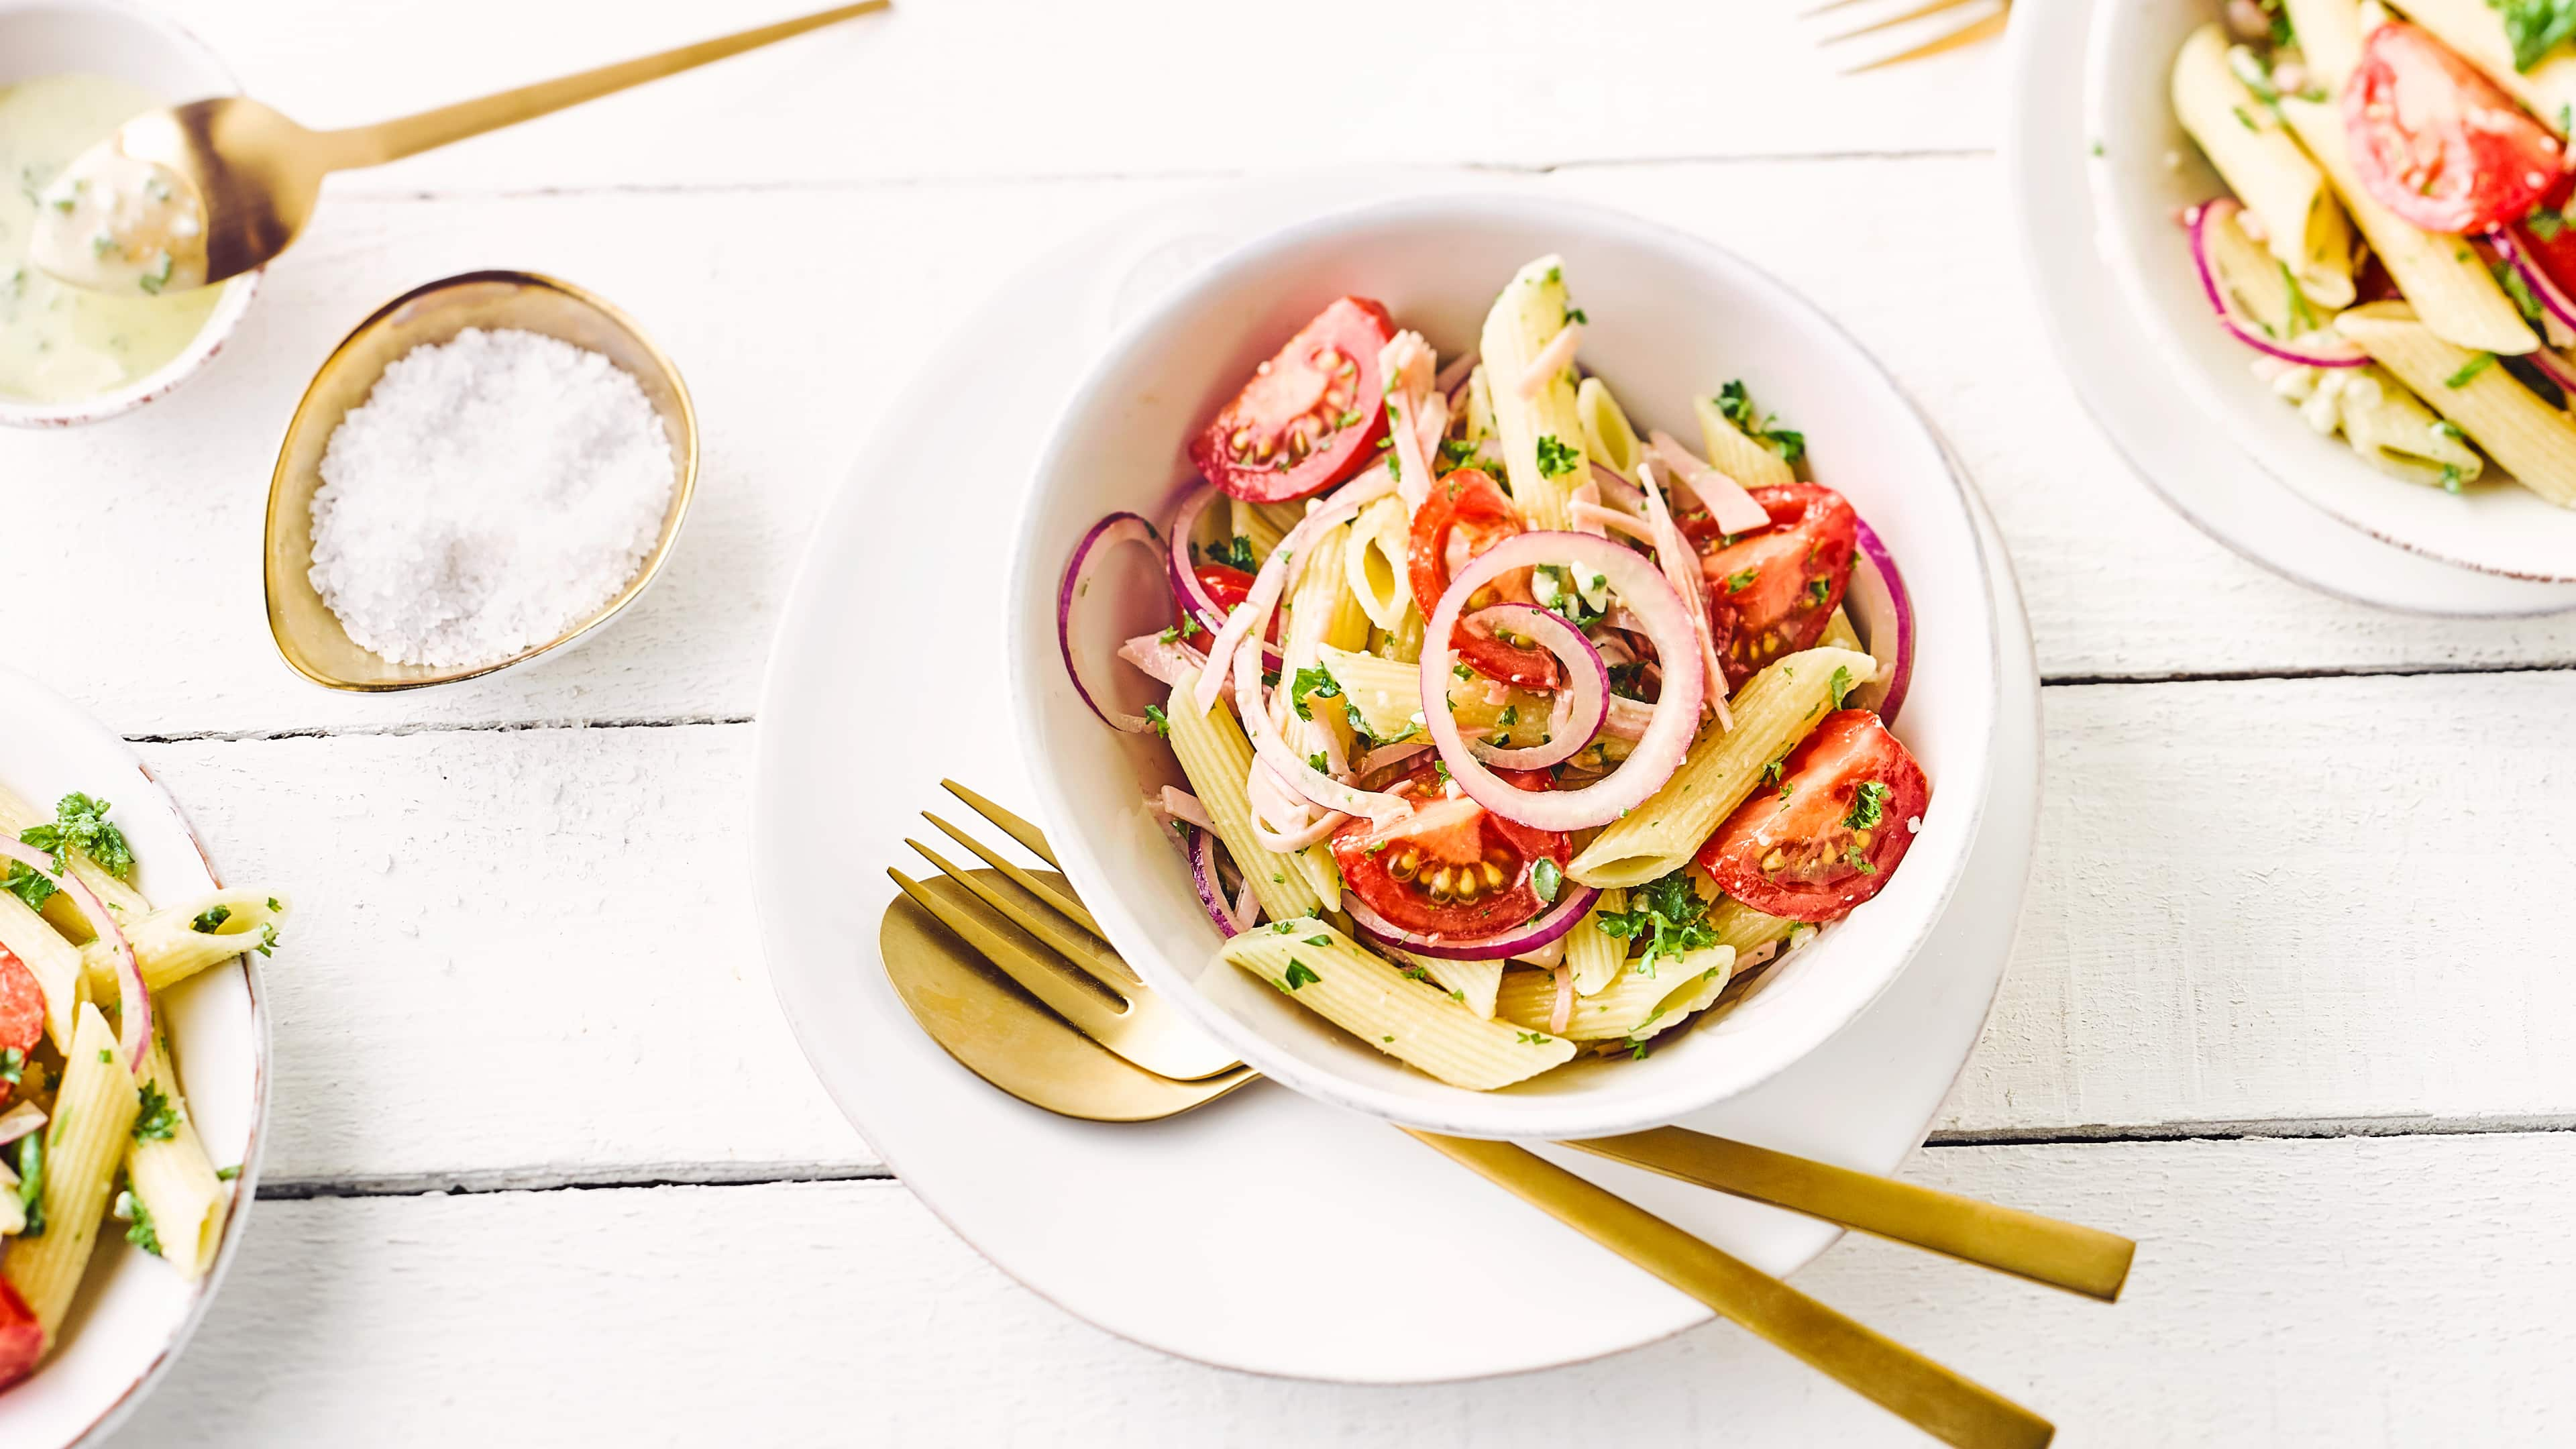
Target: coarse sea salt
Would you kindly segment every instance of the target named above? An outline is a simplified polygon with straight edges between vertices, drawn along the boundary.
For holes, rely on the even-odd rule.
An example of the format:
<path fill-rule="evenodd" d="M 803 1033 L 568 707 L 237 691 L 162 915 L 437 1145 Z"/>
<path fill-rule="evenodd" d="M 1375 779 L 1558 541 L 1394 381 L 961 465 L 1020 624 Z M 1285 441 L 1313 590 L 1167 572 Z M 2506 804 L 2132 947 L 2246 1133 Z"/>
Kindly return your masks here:
<path fill-rule="evenodd" d="M 389 366 L 362 405 L 348 413 L 327 444 L 312 505 L 311 583 L 356 643 L 392 661 L 452 668 L 496 663 L 555 637 L 611 599 L 633 579 L 659 535 L 675 482 L 675 455 L 657 414 L 636 380 L 601 354 L 528 331 L 467 329 L 446 344 L 418 346 Z"/>

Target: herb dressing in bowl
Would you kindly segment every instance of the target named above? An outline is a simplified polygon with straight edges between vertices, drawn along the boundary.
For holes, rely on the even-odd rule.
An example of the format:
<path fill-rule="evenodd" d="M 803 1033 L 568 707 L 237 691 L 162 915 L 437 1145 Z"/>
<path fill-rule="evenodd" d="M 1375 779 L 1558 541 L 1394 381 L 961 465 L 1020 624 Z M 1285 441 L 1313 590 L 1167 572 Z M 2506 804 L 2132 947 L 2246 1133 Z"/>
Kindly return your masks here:
<path fill-rule="evenodd" d="M 60 282 L 30 254 L 43 219 L 96 219 L 101 236 L 125 212 L 157 209 L 143 177 L 124 187 L 107 178 L 86 178 L 77 189 L 59 175 L 66 165 L 129 118 L 160 103 L 150 91 L 121 80 L 97 74 L 66 74 L 0 87 L 0 399 L 69 403 L 137 384 L 176 360 L 197 339 L 224 296 L 220 287 L 157 296 L 176 262 L 167 250 L 139 259 L 124 258 L 120 244 L 109 247 L 131 279 L 118 293 L 94 292 Z"/>

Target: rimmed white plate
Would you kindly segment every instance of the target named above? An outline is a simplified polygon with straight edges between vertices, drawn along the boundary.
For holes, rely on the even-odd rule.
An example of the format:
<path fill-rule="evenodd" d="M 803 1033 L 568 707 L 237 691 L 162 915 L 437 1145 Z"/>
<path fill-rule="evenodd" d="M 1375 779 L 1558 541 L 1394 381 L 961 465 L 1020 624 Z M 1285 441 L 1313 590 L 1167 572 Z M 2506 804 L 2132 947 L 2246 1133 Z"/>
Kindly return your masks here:
<path fill-rule="evenodd" d="M 2138 475 L 2197 527 L 2252 561 L 2309 587 L 2375 606 L 2416 613 L 2457 616 L 2535 615 L 2576 609 L 2576 586 L 2536 582 L 2460 568 L 2379 540 L 2312 505 L 2264 467 L 2186 389 L 2106 276 L 2095 233 L 2102 223 L 2087 176 L 2091 145 L 2085 96 L 2088 35 L 2100 7 L 2070 4 L 2017 5 L 2008 36 L 2009 101 L 2003 149 L 2016 234 L 2047 331 L 2080 399 Z"/>
<path fill-rule="evenodd" d="M 1047 428 L 1109 322 L 1153 292 L 1138 276 L 1252 224 L 1260 207 L 1221 197 L 1160 209 L 1074 243 L 1009 284 L 924 368 L 818 525 L 769 660 L 754 773 L 752 846 L 758 927 L 784 1015 L 833 1100 L 922 1200 L 1005 1272 L 1069 1311 L 1136 1342 L 1214 1365 L 1289 1376 L 1376 1383 L 1437 1381 L 1562 1365 L 1648 1343 L 1706 1320 L 1701 1306 L 1379 1123 L 1260 1083 L 1198 1112 L 1157 1124 L 1115 1126 L 1063 1120 L 1005 1097 L 969 1075 L 917 1029 L 888 985 L 876 952 L 877 922 L 918 809 L 957 810 L 934 782 L 951 774 L 1014 806 L 1032 799 L 997 668 L 1004 607 L 987 568 L 957 564 L 955 487 L 921 479 L 972 480 L 978 517 L 1015 509 Z M 2018 590 L 1996 570 L 2005 677 L 1985 823 L 1953 905 L 1910 970 L 1862 1017 L 1801 1063 L 1690 1124 L 1871 1171 L 1893 1171 L 1920 1140 L 1976 1040 L 2007 957 L 2027 875 L 2038 796 L 2037 682 Z M 1559 1152 L 1560 1160 L 1777 1274 L 1795 1271 L 1832 1242 L 1833 1228 L 1600 1161 Z M 1389 1224 L 1439 1223 L 1437 1248 Z"/>
<path fill-rule="evenodd" d="M 256 966 L 245 958 L 204 972 L 154 997 L 180 1063 L 191 1118 L 217 1166 L 241 1164 L 223 1243 L 211 1272 L 197 1285 L 106 1232 L 62 1333 L 60 1346 L 32 1377 L 0 1393 L 0 1444 L 15 1449 L 49 1449 L 99 1442 L 144 1398 L 193 1333 L 228 1269 L 255 1194 L 266 1102 L 268 1027 Z M 76 789 L 108 801 L 137 858 L 136 886 L 156 902 L 174 901 L 218 888 L 217 874 L 179 807 L 125 742 L 57 694 L 22 673 L 0 667 L 0 780 L 28 800 L 44 804 Z"/>

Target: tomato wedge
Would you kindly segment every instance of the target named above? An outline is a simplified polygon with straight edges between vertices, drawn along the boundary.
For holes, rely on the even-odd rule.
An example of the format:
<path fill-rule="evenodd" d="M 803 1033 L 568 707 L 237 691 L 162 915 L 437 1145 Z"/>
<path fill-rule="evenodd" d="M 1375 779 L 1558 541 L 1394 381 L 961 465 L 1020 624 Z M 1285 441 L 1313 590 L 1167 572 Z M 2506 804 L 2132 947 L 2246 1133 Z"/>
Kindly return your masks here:
<path fill-rule="evenodd" d="M 1531 868 L 1543 858 L 1561 869 L 1571 858 L 1570 838 L 1565 833 L 1540 830 L 1493 814 L 1469 797 L 1446 795 L 1435 753 L 1425 752 L 1416 767 L 1390 790 L 1421 801 L 1413 813 L 1380 827 L 1356 817 L 1334 835 L 1330 844 L 1346 887 L 1394 925 L 1420 934 L 1472 939 L 1500 932 L 1539 915 L 1546 907 L 1531 883 Z M 1547 772 L 1495 771 L 1498 777 L 1523 790 L 1552 789 L 1555 781 Z"/>
<path fill-rule="evenodd" d="M 1200 564 L 1192 570 L 1200 586 L 1222 618 L 1247 599 L 1255 580 L 1254 576 L 1228 565 Z M 1177 600 L 1183 642 L 1203 651 L 1214 638 L 1201 622 L 1191 617 L 1189 605 Z M 1267 636 L 1271 642 L 1276 643 L 1278 616 L 1274 611 Z"/>
<path fill-rule="evenodd" d="M 1711 591 L 1713 627 L 1726 619 L 1722 610 L 1732 610 L 1731 632 L 1721 633 L 1720 661 L 1730 692 L 1775 658 L 1810 647 L 1820 638 L 1844 595 L 1857 545 L 1858 516 L 1841 494 L 1817 484 L 1800 483 L 1751 490 L 1772 521 L 1769 528 L 1743 536 L 1702 556 L 1702 571 Z"/>
<path fill-rule="evenodd" d="M 41 1359 L 44 1347 L 44 1333 L 39 1320 L 24 1299 L 5 1282 L 0 1282 L 0 1388 L 5 1388 L 30 1374 Z"/>
<path fill-rule="evenodd" d="M 1461 468 L 1440 479 L 1413 517 L 1408 548 L 1408 575 L 1418 608 L 1426 619 L 1432 615 L 1456 567 L 1527 529 L 1521 516 L 1497 483 L 1480 469 Z M 1557 668 L 1553 656 L 1541 649 L 1512 645 L 1462 619 L 1451 640 L 1460 662 L 1489 678 L 1532 689 L 1557 688 Z M 1506 587 L 1499 582 L 1470 600 L 1470 612 L 1515 598 L 1526 601 L 1525 586 Z"/>
<path fill-rule="evenodd" d="M 0 947 L 0 1050 L 29 1051 L 42 1039 L 45 1023 L 45 999 L 41 986 L 27 965 L 4 947 Z M 7 1095 L 5 1088 L 0 1088 L 0 1099 Z"/>
<path fill-rule="evenodd" d="M 1757 911 L 1794 920 L 1819 923 L 1838 918 L 1880 892 L 1910 847 L 1931 791 L 1920 766 L 1871 711 L 1850 708 L 1830 714 L 1783 761 L 1779 786 L 1758 788 L 1700 849 L 1695 860 L 1727 893 Z"/>
<path fill-rule="evenodd" d="M 1376 442 L 1385 432 L 1384 387 L 1377 356 L 1396 331 L 1384 306 L 1367 298 L 1343 297 L 1330 304 L 1255 372 L 1239 393 L 1190 443 L 1189 456 L 1201 475 L 1231 496 L 1255 502 L 1285 501 L 1311 496 L 1357 473 L 1374 455 Z"/>
<path fill-rule="evenodd" d="M 2409 223 L 2428 231 L 2453 234 L 2481 232 L 2522 217 L 2557 183 L 2564 169 L 2564 149 L 2559 140 L 2485 76 L 2417 25 L 2391 22 L 2371 32 L 2343 93 L 2344 120 L 2355 170 L 2370 195 Z"/>

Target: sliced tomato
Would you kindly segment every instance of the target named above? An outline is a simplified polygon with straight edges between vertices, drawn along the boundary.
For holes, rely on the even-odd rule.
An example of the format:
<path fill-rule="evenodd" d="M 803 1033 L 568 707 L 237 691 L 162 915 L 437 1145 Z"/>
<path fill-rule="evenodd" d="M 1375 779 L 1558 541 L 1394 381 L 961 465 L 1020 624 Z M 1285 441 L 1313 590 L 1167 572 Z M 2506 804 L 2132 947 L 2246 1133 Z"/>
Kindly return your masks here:
<path fill-rule="evenodd" d="M 1799 483 L 1752 490 L 1771 520 L 1771 527 L 1737 538 L 1702 557 L 1702 571 L 1711 592 L 1713 629 L 1732 610 L 1731 627 L 1720 638 L 1720 660 L 1730 692 L 1773 659 L 1811 647 L 1822 635 L 1847 586 L 1858 537 L 1858 516 L 1841 494 L 1817 484 Z"/>
<path fill-rule="evenodd" d="M 1879 893 L 1910 847 L 1931 790 L 1919 765 L 1870 710 L 1848 709 L 1829 714 L 1783 761 L 1777 786 L 1766 780 L 1701 847 L 1695 861 L 1730 895 L 1761 912 L 1799 921 L 1820 922 L 1838 918 Z"/>
<path fill-rule="evenodd" d="M 27 965 L 4 947 L 0 947 L 0 1050 L 11 1049 L 23 1052 L 31 1050 L 43 1036 L 46 1016 L 46 1004 L 41 986 Z"/>
<path fill-rule="evenodd" d="M 1434 753 L 1425 752 L 1418 766 L 1390 789 L 1421 801 L 1412 814 L 1380 826 L 1356 817 L 1335 834 L 1330 844 L 1346 886 L 1391 923 L 1420 934 L 1469 939 L 1494 934 L 1537 916 L 1545 908 L 1530 880 L 1533 865 L 1544 858 L 1562 869 L 1572 856 L 1569 836 L 1539 829 L 1497 816 L 1466 796 L 1446 794 Z M 1555 783 L 1549 773 L 1496 771 L 1498 777 L 1525 791 L 1551 789 Z"/>
<path fill-rule="evenodd" d="M 1275 502 L 1311 496 L 1357 473 L 1370 459 L 1387 425 L 1378 355 L 1396 330 L 1384 306 L 1366 298 L 1343 297 L 1328 305 L 1256 373 L 1190 444 L 1189 456 L 1201 475 L 1231 496 L 1255 502 Z"/>
<path fill-rule="evenodd" d="M 2391 23 L 2372 30 L 2342 95 L 2344 118 L 2354 168 L 2371 196 L 2411 224 L 2428 231 L 2455 234 L 2481 232 L 2522 217 L 2556 184 L 2564 168 L 2564 149 L 2558 139 L 2483 74 L 2415 24 Z"/>
<path fill-rule="evenodd" d="M 1229 565 L 1199 564 L 1193 570 L 1196 580 L 1222 618 L 1247 599 L 1255 577 Z M 1203 651 L 1214 638 L 1202 623 L 1192 618 L 1187 604 L 1181 601 L 1178 621 L 1182 628 L 1182 641 Z M 1271 642 L 1276 643 L 1278 616 L 1274 611 L 1267 634 Z"/>
<path fill-rule="evenodd" d="M 1417 604 L 1426 619 L 1430 617 L 1458 566 L 1527 528 L 1518 511 L 1499 485 L 1480 469 L 1456 469 L 1437 482 L 1413 518 L 1408 547 L 1408 575 Z M 1490 678 L 1532 689 L 1554 689 L 1558 679 L 1554 657 L 1538 648 L 1513 645 L 1462 619 L 1451 641 L 1461 663 Z M 1500 579 L 1469 600 L 1469 612 L 1514 599 L 1527 600 L 1526 584 Z"/>
<path fill-rule="evenodd" d="M 43 1356 L 44 1334 L 40 1321 L 19 1293 L 5 1282 L 0 1282 L 0 1388 L 4 1388 L 31 1373 Z"/>

